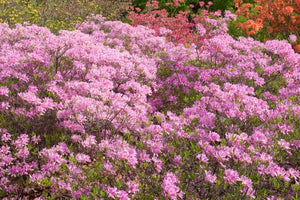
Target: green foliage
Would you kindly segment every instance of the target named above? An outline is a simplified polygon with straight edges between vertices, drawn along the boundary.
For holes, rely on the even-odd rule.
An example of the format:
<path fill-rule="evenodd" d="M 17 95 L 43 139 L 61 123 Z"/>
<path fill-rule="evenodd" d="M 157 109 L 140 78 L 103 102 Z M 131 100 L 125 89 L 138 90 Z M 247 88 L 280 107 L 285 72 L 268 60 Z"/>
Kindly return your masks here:
<path fill-rule="evenodd" d="M 246 37 L 247 37 L 247 36 L 244 31 L 236 26 L 238 23 L 242 23 L 246 21 L 246 18 L 242 16 L 237 16 L 237 18 L 238 19 L 227 22 L 228 30 L 228 34 L 232 36 L 235 40 L 236 39 L 241 36 Z"/>
<path fill-rule="evenodd" d="M 10 24 L 21 23 L 25 21 L 29 21 L 33 23 L 36 23 L 41 20 L 38 9 L 36 9 L 38 8 L 33 6 L 32 2 L 26 1 L 25 0 L 17 1 L 1 0 L 0 3 L 0 22 L 4 22 Z"/>
<path fill-rule="evenodd" d="M 235 8 L 234 7 L 234 1 L 232 0 L 203 0 L 205 3 L 206 5 L 209 1 L 213 2 L 213 4 L 210 8 L 210 11 L 215 11 L 220 10 L 223 12 L 226 10 L 231 10 L 232 12 Z M 177 11 L 182 10 L 189 10 L 193 12 L 193 13 L 197 13 L 200 9 L 199 2 L 199 0 L 184 0 L 184 1 L 177 9 Z M 142 10 L 145 9 L 147 1 L 148 2 L 150 1 L 148 0 L 133 0 L 132 4 L 134 7 L 138 7 L 142 9 Z M 160 9 L 166 9 L 171 15 L 172 10 L 171 6 L 166 6 L 165 3 L 172 2 L 172 0 L 158 0 Z M 190 8 L 190 4 L 194 5 L 194 7 L 192 8 Z"/>
<path fill-rule="evenodd" d="M 50 178 L 47 177 L 43 179 L 40 181 L 40 184 L 44 187 L 50 187 L 52 185 L 52 181 L 51 183 Z"/>
<path fill-rule="evenodd" d="M 234 6 L 234 1 L 232 0 L 211 0 L 213 3 L 210 8 L 211 11 L 215 11 L 220 10 L 223 12 L 226 10 L 234 11 L 235 7 Z M 205 0 L 203 1 L 207 4 L 210 0 Z"/>
<path fill-rule="evenodd" d="M 53 0 L 49 1 L 35 0 L 0 0 L 0 22 L 8 23 L 9 25 L 13 25 L 19 23 L 28 22 L 32 24 L 36 24 L 41 26 L 45 26 L 55 33 L 58 33 L 59 30 L 74 30 L 76 24 L 84 21 L 88 15 L 93 14 L 100 14 L 110 20 L 122 20 L 125 16 L 126 10 L 125 8 L 130 4 L 130 0 L 126 1 L 116 0 L 92 0 L 88 1 L 82 0 Z"/>

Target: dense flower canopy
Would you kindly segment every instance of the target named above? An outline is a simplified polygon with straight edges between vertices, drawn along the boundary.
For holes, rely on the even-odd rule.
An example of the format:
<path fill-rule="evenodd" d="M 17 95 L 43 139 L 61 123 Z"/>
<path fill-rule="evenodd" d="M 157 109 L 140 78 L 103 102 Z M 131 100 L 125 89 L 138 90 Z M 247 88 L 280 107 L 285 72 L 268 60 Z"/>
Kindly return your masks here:
<path fill-rule="evenodd" d="M 236 199 L 262 197 L 291 199 L 299 189 L 299 164 L 300 70 L 300 55 L 295 52 L 287 41 L 270 40 L 265 43 L 242 37 L 236 40 L 226 33 L 226 20 L 207 18 L 207 23 L 219 25 L 210 30 L 213 34 L 204 39 L 201 46 L 173 43 L 153 30 L 142 26 L 133 26 L 117 21 L 106 21 L 100 16 L 93 16 L 74 31 L 62 31 L 56 36 L 47 29 L 33 25 L 18 25 L 13 29 L 4 24 L 0 24 L 0 136 L 0 197 L 43 199 L 48 197 L 110 199 L 171 199 L 230 198 L 233 194 Z"/>

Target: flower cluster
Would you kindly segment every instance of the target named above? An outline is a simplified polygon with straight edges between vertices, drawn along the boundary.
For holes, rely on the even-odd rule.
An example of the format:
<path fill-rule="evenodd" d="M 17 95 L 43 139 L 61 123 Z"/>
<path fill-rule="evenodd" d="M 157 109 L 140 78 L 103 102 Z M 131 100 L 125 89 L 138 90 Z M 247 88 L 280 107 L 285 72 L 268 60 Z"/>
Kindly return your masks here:
<path fill-rule="evenodd" d="M 217 18 L 222 14 L 219 12 L 209 12 L 204 6 L 204 1 L 199 2 L 199 4 L 202 9 L 200 15 L 192 14 L 190 10 L 185 11 L 181 11 L 173 17 L 168 13 L 166 9 L 159 9 L 158 5 L 158 1 L 154 0 L 150 0 L 147 4 L 145 12 L 138 12 L 131 11 L 128 17 L 131 21 L 134 26 L 141 25 L 145 25 L 155 31 L 155 35 L 161 36 L 165 36 L 169 40 L 176 44 L 195 44 L 199 49 L 203 44 L 204 40 L 222 32 L 223 33 L 227 31 L 226 23 L 225 22 L 235 18 L 236 16 L 228 11 L 227 10 L 224 18 Z M 176 10 L 184 1 L 175 0 L 170 3 L 166 3 L 166 6 L 173 6 Z M 210 2 L 206 6 L 208 9 L 212 2 Z"/>
<path fill-rule="evenodd" d="M 255 4 L 246 3 L 242 0 L 234 0 L 235 4 L 237 8 L 236 14 L 245 17 L 246 21 L 242 23 L 238 23 L 237 26 L 245 31 L 247 35 L 252 35 L 256 33 L 261 29 L 265 28 L 270 37 L 274 38 L 278 33 L 282 33 L 285 39 L 288 39 L 287 35 L 291 32 L 293 33 L 290 39 L 296 52 L 300 53 L 300 46 L 295 37 L 297 34 L 299 37 L 300 21 L 300 17 L 299 13 L 300 9 L 300 0 L 293 1 L 273 0 L 274 1 L 260 0 L 254 0 Z"/>
<path fill-rule="evenodd" d="M 161 29 L 162 36 L 148 27 L 125 24 L 119 21 L 106 21 L 102 16 L 92 16 L 88 21 L 79 25 L 75 31 L 62 31 L 56 36 L 47 29 L 37 26 L 17 25 L 14 29 L 5 24 L 0 24 L 0 198 L 31 199 L 61 198 L 66 199 L 174 199 L 261 198 L 295 198 L 299 184 L 299 135 L 300 55 L 295 52 L 287 41 L 271 40 L 265 43 L 242 37 L 236 40 L 226 33 L 226 18 L 206 18 L 214 29 L 208 31 L 203 24 L 197 24 L 197 28 L 206 39 L 200 41 L 202 46 L 174 43 L 162 34 L 169 34 L 169 28 Z"/>

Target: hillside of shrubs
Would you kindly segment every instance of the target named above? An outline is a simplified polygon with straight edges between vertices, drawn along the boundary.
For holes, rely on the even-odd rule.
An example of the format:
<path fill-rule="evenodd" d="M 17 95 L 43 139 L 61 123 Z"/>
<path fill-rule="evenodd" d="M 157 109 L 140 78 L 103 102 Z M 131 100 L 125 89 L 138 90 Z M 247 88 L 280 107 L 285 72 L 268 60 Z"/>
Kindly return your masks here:
<path fill-rule="evenodd" d="M 210 1 L 188 0 L 55 0 L 51 1 L 33 0 L 0 0 L 0 200 L 50 200 L 63 199 L 94 200 L 243 200 L 300 200 L 300 42 L 300 0 L 221 0 Z"/>

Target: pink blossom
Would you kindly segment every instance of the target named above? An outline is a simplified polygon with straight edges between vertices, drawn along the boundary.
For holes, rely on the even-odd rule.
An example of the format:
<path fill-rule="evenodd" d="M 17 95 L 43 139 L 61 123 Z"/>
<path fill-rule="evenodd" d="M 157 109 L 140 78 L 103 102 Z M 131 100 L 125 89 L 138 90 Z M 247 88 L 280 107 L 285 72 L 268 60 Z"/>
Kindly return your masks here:
<path fill-rule="evenodd" d="M 3 86 L 1 86 L 0 89 L 0 95 L 7 96 L 8 96 L 9 90 L 7 87 Z"/>
<path fill-rule="evenodd" d="M 79 135 L 74 134 L 73 136 L 72 134 L 71 140 L 72 138 L 73 142 L 81 142 L 82 140 L 81 136 Z"/>
<path fill-rule="evenodd" d="M 82 142 L 81 143 L 83 147 L 91 147 L 92 145 L 96 145 L 96 143 L 95 136 L 91 135 L 87 135 L 85 140 Z"/>
<path fill-rule="evenodd" d="M 117 188 L 115 187 L 108 187 L 107 190 L 108 196 L 112 198 L 114 198 L 117 194 Z"/>
<path fill-rule="evenodd" d="M 162 187 L 167 197 L 170 197 L 170 199 L 175 200 L 176 200 L 178 195 L 179 195 L 179 187 L 175 185 L 179 182 L 177 178 L 173 173 L 169 172 L 165 175 L 165 176 L 163 180 Z"/>
<path fill-rule="evenodd" d="M 293 42 L 296 42 L 297 38 L 297 36 L 293 34 L 292 33 L 289 37 L 290 41 L 291 39 L 291 42 L 295 43 Z"/>
<path fill-rule="evenodd" d="M 212 183 L 215 183 L 216 181 L 216 177 L 217 179 L 216 175 L 212 174 L 211 171 L 205 171 L 205 181 Z"/>
<path fill-rule="evenodd" d="M 31 137 L 31 139 L 34 144 L 38 144 L 40 140 L 41 140 L 39 136 L 34 135 L 34 136 Z"/>
<path fill-rule="evenodd" d="M 202 154 L 198 154 L 197 157 L 199 159 L 203 162 L 206 163 L 208 163 L 209 159 L 207 157 L 203 152 Z"/>
<path fill-rule="evenodd" d="M 152 160 L 155 164 L 156 166 L 156 170 L 159 174 L 161 172 L 162 168 L 162 164 L 163 164 L 161 159 L 156 158 L 158 157 L 153 157 Z"/>
<path fill-rule="evenodd" d="M 237 171 L 230 169 L 226 169 L 224 173 L 225 173 L 224 179 L 227 183 L 232 184 L 239 180 L 239 175 Z"/>
<path fill-rule="evenodd" d="M 247 188 L 252 188 L 252 183 L 251 179 L 250 179 L 247 177 L 242 175 L 240 179 L 240 180 L 244 186 L 249 187 Z"/>
<path fill-rule="evenodd" d="M 210 140 L 213 141 L 220 141 L 220 137 L 218 133 L 214 132 L 210 132 L 209 135 Z"/>
<path fill-rule="evenodd" d="M 11 139 L 11 134 L 10 134 L 5 130 L 4 129 L 1 137 L 1 140 L 4 142 L 10 141 Z"/>
<path fill-rule="evenodd" d="M 79 153 L 80 154 L 77 154 L 75 158 L 76 158 L 76 160 L 80 163 L 91 162 L 90 157 L 87 155 Z"/>
<path fill-rule="evenodd" d="M 128 193 L 122 190 L 121 190 L 117 192 L 117 195 L 120 200 L 130 200 L 129 196 L 128 198 Z"/>
<path fill-rule="evenodd" d="M 182 159 L 180 155 L 175 155 L 174 158 L 174 163 L 177 164 L 181 164 L 182 163 Z"/>
<path fill-rule="evenodd" d="M 128 182 L 127 184 L 129 192 L 134 194 L 139 191 L 139 184 L 137 183 L 132 182 Z"/>
<path fill-rule="evenodd" d="M 102 164 L 103 168 L 110 172 L 110 173 L 115 174 L 115 170 L 113 169 L 113 165 L 110 163 L 106 162 Z"/>
<path fill-rule="evenodd" d="M 286 142 L 284 139 L 280 139 L 280 141 L 278 143 L 281 147 L 287 150 L 291 149 L 290 148 L 290 143 Z"/>

